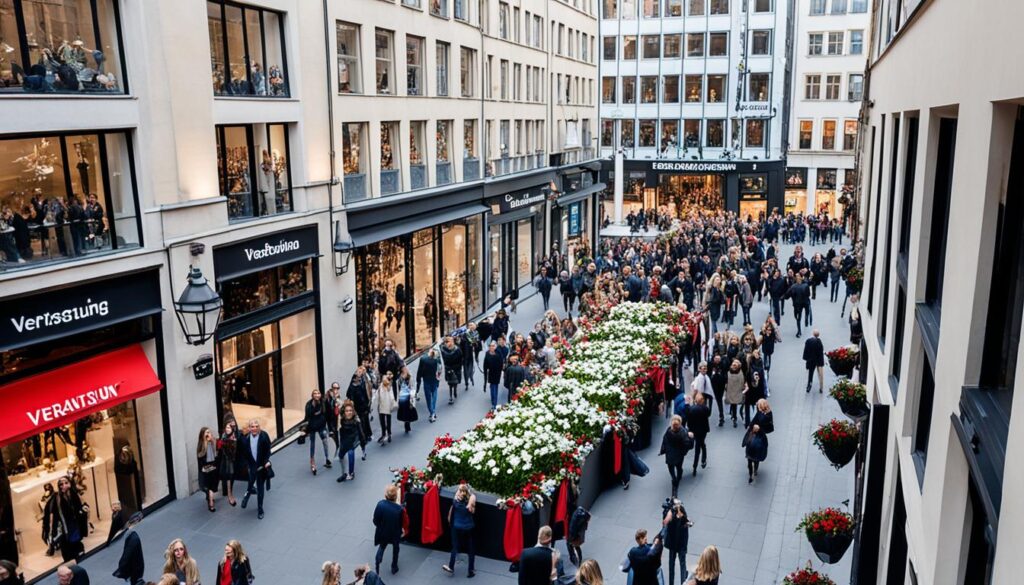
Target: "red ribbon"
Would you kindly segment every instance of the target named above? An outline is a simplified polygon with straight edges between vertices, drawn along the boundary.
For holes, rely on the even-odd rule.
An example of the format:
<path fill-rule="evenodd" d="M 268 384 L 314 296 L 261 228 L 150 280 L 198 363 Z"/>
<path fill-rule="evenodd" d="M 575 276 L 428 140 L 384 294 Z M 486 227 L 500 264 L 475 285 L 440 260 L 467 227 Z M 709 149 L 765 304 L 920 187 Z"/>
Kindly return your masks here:
<path fill-rule="evenodd" d="M 621 472 L 622 464 L 622 455 L 621 448 L 622 450 L 621 440 L 618 434 L 613 432 L 613 442 L 614 460 L 613 469 L 615 474 L 617 475 Z"/>
<path fill-rule="evenodd" d="M 423 505 L 421 535 L 421 542 L 424 544 L 430 544 L 436 541 L 443 533 L 443 529 L 441 520 L 439 490 L 438 486 L 432 482 L 427 482 L 427 488 L 428 488 L 423 500 Z"/>
<path fill-rule="evenodd" d="M 653 367 L 648 372 L 648 376 L 651 380 L 654 387 L 654 391 L 658 394 L 665 394 L 666 380 L 667 373 L 665 369 L 660 367 Z"/>
<path fill-rule="evenodd" d="M 503 545 L 506 558 L 510 561 L 515 562 L 519 561 L 523 549 L 522 516 L 522 512 L 519 504 L 516 504 L 506 510 L 506 518 L 503 539 Z"/>
<path fill-rule="evenodd" d="M 558 492 L 557 501 L 554 512 L 554 522 L 562 522 L 564 526 L 563 529 L 563 534 L 568 541 L 568 515 L 567 511 L 568 499 L 568 483 L 566 479 L 563 479 Z"/>

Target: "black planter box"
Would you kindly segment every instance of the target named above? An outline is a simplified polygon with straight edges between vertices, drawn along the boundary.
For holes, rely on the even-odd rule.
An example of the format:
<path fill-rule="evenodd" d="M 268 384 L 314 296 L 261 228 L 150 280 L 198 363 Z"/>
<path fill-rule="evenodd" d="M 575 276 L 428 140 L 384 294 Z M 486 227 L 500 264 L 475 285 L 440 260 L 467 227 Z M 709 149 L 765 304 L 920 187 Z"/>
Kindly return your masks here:
<path fill-rule="evenodd" d="M 817 557 L 823 562 L 829 564 L 834 564 L 841 560 L 852 541 L 852 535 L 842 535 L 836 536 L 825 535 L 814 537 L 807 537 Z"/>
<path fill-rule="evenodd" d="M 837 470 L 851 462 L 857 451 L 857 443 L 851 442 L 850 444 L 833 447 L 824 447 L 821 450 Z"/>

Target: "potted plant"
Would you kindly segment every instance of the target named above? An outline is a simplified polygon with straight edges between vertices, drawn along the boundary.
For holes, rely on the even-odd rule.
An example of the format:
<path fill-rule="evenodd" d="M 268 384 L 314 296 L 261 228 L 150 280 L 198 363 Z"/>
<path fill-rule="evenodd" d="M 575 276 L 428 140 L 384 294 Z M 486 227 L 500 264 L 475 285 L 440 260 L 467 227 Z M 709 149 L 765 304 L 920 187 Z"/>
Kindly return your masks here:
<path fill-rule="evenodd" d="M 835 585 L 835 582 L 826 575 L 818 572 L 813 569 L 809 560 L 806 567 L 795 571 L 783 578 L 783 585 Z"/>
<path fill-rule="evenodd" d="M 830 564 L 837 563 L 842 557 L 852 541 L 854 524 L 852 516 L 835 508 L 825 508 L 807 514 L 798 526 L 797 531 L 803 530 L 820 561 Z"/>
<path fill-rule="evenodd" d="M 846 279 L 848 289 L 851 294 L 860 293 L 863 287 L 864 273 L 860 267 L 854 267 L 849 270 Z"/>
<path fill-rule="evenodd" d="M 866 387 L 862 384 L 852 381 L 847 378 L 841 378 L 830 390 L 830 396 L 837 401 L 843 413 L 855 421 L 861 420 L 869 414 L 870 408 L 867 402 Z"/>
<path fill-rule="evenodd" d="M 813 434 L 814 443 L 830 461 L 836 469 L 840 469 L 851 461 L 857 452 L 860 436 L 860 431 L 856 425 L 845 421 L 834 419 L 820 426 Z"/>
<path fill-rule="evenodd" d="M 859 347 L 852 345 L 840 347 L 827 352 L 830 367 L 836 375 L 849 378 L 852 374 L 853 370 L 859 363 Z"/>

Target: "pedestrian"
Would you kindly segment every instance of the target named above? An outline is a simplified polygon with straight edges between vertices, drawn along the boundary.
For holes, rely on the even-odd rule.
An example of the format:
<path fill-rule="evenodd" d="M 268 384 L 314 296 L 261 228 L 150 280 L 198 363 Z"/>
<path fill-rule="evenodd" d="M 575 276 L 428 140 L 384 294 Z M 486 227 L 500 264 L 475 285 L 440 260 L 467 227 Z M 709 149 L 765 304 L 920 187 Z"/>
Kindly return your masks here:
<path fill-rule="evenodd" d="M 754 302 L 754 293 L 748 280 L 744 275 L 740 275 L 736 278 L 739 289 L 739 302 L 742 310 L 743 318 L 743 325 L 746 326 L 750 324 L 750 312 Z"/>
<path fill-rule="evenodd" d="M 776 343 L 780 343 L 782 340 L 781 334 L 772 316 L 770 314 L 766 319 L 762 327 L 759 342 L 763 358 L 764 367 L 766 371 L 770 371 L 771 365 Z"/>
<path fill-rule="evenodd" d="M 549 307 L 550 296 L 553 284 L 551 280 L 544 270 L 540 270 L 534 280 L 534 284 L 541 296 L 544 311 L 548 311 Z"/>
<path fill-rule="evenodd" d="M 228 502 L 233 508 L 237 503 L 233 491 L 236 469 L 240 469 L 239 460 L 238 444 L 240 437 L 234 418 L 228 418 L 224 424 L 224 428 L 217 443 L 217 449 L 219 454 L 218 465 L 218 474 L 220 481 L 222 494 L 228 498 Z"/>
<path fill-rule="evenodd" d="M 714 394 L 714 402 L 717 408 L 718 414 L 718 427 L 724 426 L 724 399 L 728 377 L 727 365 L 722 361 L 722 356 L 716 354 L 711 359 L 709 374 L 711 381 Z M 710 400 L 708 404 L 710 409 Z"/>
<path fill-rule="evenodd" d="M 693 574 L 694 578 L 691 582 L 692 585 L 718 585 L 719 578 L 722 572 L 718 551 L 714 545 L 708 545 L 702 552 L 699 558 Z"/>
<path fill-rule="evenodd" d="M 448 564 L 442 565 L 442 569 L 449 574 L 453 574 L 457 557 L 460 551 L 465 551 L 468 555 L 468 568 L 467 577 L 471 578 L 475 576 L 475 551 L 473 534 L 475 526 L 476 496 L 471 491 L 467 484 L 461 483 L 457 489 L 448 516 L 449 525 L 452 529 L 451 538 L 452 547 Z"/>
<path fill-rule="evenodd" d="M 249 560 L 242 546 L 238 540 L 232 539 L 226 543 L 223 556 L 218 564 L 216 585 L 249 585 L 254 579 Z"/>
<path fill-rule="evenodd" d="M 577 506 L 569 521 L 568 535 L 566 541 L 569 559 L 575 565 L 580 566 L 582 559 L 582 546 L 585 542 L 585 538 L 591 516 L 590 512 L 585 508 L 581 506 Z"/>
<path fill-rule="evenodd" d="M 744 427 L 748 428 L 751 421 L 751 411 L 755 408 L 758 401 L 766 397 L 766 388 L 763 377 L 760 371 L 755 370 L 750 373 L 744 393 L 743 413 Z"/>
<path fill-rule="evenodd" d="M 662 532 L 664 536 L 664 548 L 669 551 L 669 572 L 668 585 L 675 585 L 675 570 L 677 562 L 680 570 L 680 584 L 686 583 L 688 575 L 686 564 L 686 558 L 688 545 L 689 529 L 693 524 L 690 520 L 682 503 L 679 499 L 672 497 L 671 505 L 666 511 L 662 523 L 663 527 Z"/>
<path fill-rule="evenodd" d="M 176 575 L 179 581 L 180 585 L 200 585 L 200 575 L 196 561 L 189 554 L 187 548 L 182 539 L 178 538 L 171 541 L 165 552 L 165 563 L 163 569 L 163 574 L 172 574 Z"/>
<path fill-rule="evenodd" d="M 595 559 L 586 559 L 580 565 L 576 577 L 576 585 L 604 585 L 603 575 L 599 565 Z"/>
<path fill-rule="evenodd" d="M 398 573 L 399 544 L 402 534 L 402 528 L 403 506 L 398 503 L 398 487 L 390 483 L 385 490 L 385 497 L 378 502 L 373 513 L 373 523 L 375 527 L 374 543 L 377 547 L 375 559 L 375 571 L 379 574 L 385 550 L 389 544 L 392 548 L 391 574 Z"/>
<path fill-rule="evenodd" d="M 336 456 L 340 446 L 337 435 L 342 400 L 340 396 L 340 384 L 333 381 L 324 399 L 326 409 L 325 411 L 327 423 L 327 432 L 334 444 L 334 448 L 332 454 Z"/>
<path fill-rule="evenodd" d="M 707 468 L 707 455 L 706 438 L 710 430 L 710 421 L 711 413 L 706 396 L 698 392 L 694 392 L 691 405 L 687 409 L 687 427 L 693 439 L 693 448 L 694 452 L 692 472 L 693 476 L 697 476 L 698 459 L 702 468 Z"/>
<path fill-rule="evenodd" d="M 332 468 L 331 457 L 328 451 L 327 438 L 327 405 L 319 389 L 312 389 L 310 400 L 305 404 L 305 414 L 303 422 L 307 438 L 309 442 L 309 458 L 312 475 L 317 475 L 317 468 L 315 464 L 315 451 L 316 441 L 318 436 L 322 445 L 325 458 L 324 468 Z"/>
<path fill-rule="evenodd" d="M 724 287 L 719 273 L 715 273 L 710 279 L 706 288 L 704 302 L 704 310 L 710 317 L 712 328 L 712 333 L 718 333 L 717 325 L 722 315 L 722 306 L 725 304 Z"/>
<path fill-rule="evenodd" d="M 752 421 L 744 440 L 746 456 L 748 461 L 748 483 L 752 483 L 758 472 L 759 464 L 766 459 L 768 448 L 767 434 L 774 432 L 773 416 L 767 399 L 760 399 L 757 404 L 757 412 Z"/>
<path fill-rule="evenodd" d="M 411 423 L 418 420 L 418 412 L 416 406 L 416 397 L 411 384 L 411 375 L 407 367 L 403 365 L 401 372 L 397 380 L 399 397 L 398 401 L 397 416 L 398 420 L 404 423 L 404 431 L 407 435 L 411 430 Z"/>
<path fill-rule="evenodd" d="M 792 302 L 797 328 L 796 337 L 800 338 L 802 334 L 801 323 L 804 311 L 810 307 L 810 291 L 808 286 L 800 274 L 796 274 L 794 278 L 794 284 L 789 288 L 785 294 L 785 298 L 789 298 Z M 806 325 L 810 325 L 810 316 L 806 315 Z"/>
<path fill-rule="evenodd" d="M 660 533 L 654 539 L 653 544 L 648 544 L 646 529 L 641 528 L 636 531 L 635 538 L 636 546 L 629 550 L 627 556 L 632 577 L 632 585 L 659 585 L 658 574 L 661 564 L 661 554 L 663 545 Z"/>
<path fill-rule="evenodd" d="M 335 561 L 325 561 L 322 566 L 322 578 L 321 585 L 341 585 L 341 564 Z"/>
<path fill-rule="evenodd" d="M 355 581 L 354 581 L 348 585 L 385 585 L 377 573 L 370 569 L 369 565 L 365 565 L 358 566 L 354 571 Z"/>
<path fill-rule="evenodd" d="M 492 322 L 491 331 L 491 339 L 497 341 L 502 337 L 507 336 L 509 329 L 509 320 L 508 315 L 504 308 L 500 308 L 497 312 Z"/>
<path fill-rule="evenodd" d="M 352 404 L 362 426 L 363 444 L 372 440 L 371 418 L 372 400 L 374 388 L 366 365 L 360 365 L 356 370 L 347 390 L 346 397 Z M 363 458 L 365 459 L 366 452 L 363 448 Z"/>
<path fill-rule="evenodd" d="M 841 270 L 842 264 L 842 256 L 836 255 L 830 259 L 828 271 L 830 286 L 830 302 L 833 303 L 837 302 L 838 298 L 840 281 L 842 280 Z"/>
<path fill-rule="evenodd" d="M 269 436 L 266 432 L 261 430 L 260 422 L 256 419 L 251 419 L 248 423 L 249 434 L 242 440 L 240 447 L 248 467 L 248 484 L 246 493 L 242 500 L 241 507 L 246 508 L 250 497 L 254 492 L 257 496 L 258 512 L 258 519 L 262 519 L 264 515 L 264 493 L 270 478 L 274 477 L 270 459 L 271 443 Z"/>
<path fill-rule="evenodd" d="M 676 497 L 682 476 L 682 466 L 686 455 L 693 444 L 693 434 L 689 432 L 683 424 L 682 416 L 673 415 L 669 426 L 664 433 L 660 449 L 659 455 L 664 455 L 666 464 L 670 473 L 672 496 Z"/>
<path fill-rule="evenodd" d="M 505 370 L 504 384 L 508 392 L 508 402 L 511 403 L 522 384 L 530 381 L 531 376 L 527 367 L 521 365 L 519 356 L 512 353 L 509 357 L 509 362 Z"/>
<path fill-rule="evenodd" d="M 422 385 L 431 423 L 437 420 L 436 411 L 436 406 L 438 387 L 441 374 L 441 366 L 438 356 L 437 350 L 431 348 L 426 355 L 420 358 L 417 368 L 417 393 Z"/>
<path fill-rule="evenodd" d="M 740 359 L 733 359 L 726 374 L 725 401 L 729 406 L 730 415 L 734 429 L 737 427 L 737 408 L 744 403 L 744 393 L 746 389 L 746 383 L 745 376 L 742 370 Z"/>
<path fill-rule="evenodd" d="M 84 567 L 78 564 L 64 564 L 57 568 L 58 585 L 90 585 L 90 580 L 88 574 Z"/>
<path fill-rule="evenodd" d="M 392 413 L 397 409 L 396 390 L 392 390 L 395 383 L 394 377 L 390 372 L 386 372 L 381 383 L 374 394 L 374 400 L 380 424 L 380 436 L 377 442 L 380 446 L 392 441 Z"/>
<path fill-rule="evenodd" d="M 398 376 L 401 367 L 404 361 L 394 348 L 393 342 L 390 338 L 386 338 L 384 342 L 384 349 L 381 353 L 377 362 L 377 368 L 381 377 L 390 372 L 393 378 Z M 397 395 L 394 397 L 397 399 Z"/>
<path fill-rule="evenodd" d="M 363 433 L 363 424 L 351 400 L 345 400 L 342 405 L 338 432 L 339 438 L 339 459 L 342 469 L 342 473 L 335 481 L 342 482 L 354 479 L 355 450 L 358 446 L 363 448 L 363 460 L 365 460 L 365 445 L 367 441 L 366 437 Z M 348 473 L 344 473 L 344 460 L 347 455 L 348 462 Z"/>
<path fill-rule="evenodd" d="M 202 427 L 199 432 L 197 444 L 197 457 L 199 473 L 199 486 L 206 496 L 207 505 L 210 512 L 215 512 L 214 498 L 218 487 L 218 467 L 217 463 L 218 455 L 214 438 L 212 431 L 207 427 Z"/>
<path fill-rule="evenodd" d="M 463 336 L 463 341 L 467 348 L 463 353 L 463 377 L 468 388 L 475 386 L 475 373 L 479 359 L 479 355 L 482 349 L 480 337 L 477 331 L 476 323 L 470 321 Z"/>
<path fill-rule="evenodd" d="M 126 535 L 123 550 L 116 569 L 113 573 L 114 578 L 123 579 L 131 585 L 136 585 L 143 582 L 145 566 L 140 537 L 134 529 L 143 519 L 143 513 L 135 512 L 128 520 L 126 524 Z"/>
<path fill-rule="evenodd" d="M 575 303 L 576 293 L 573 287 L 573 280 L 568 271 L 563 270 L 560 274 L 558 279 L 559 287 L 559 291 L 563 301 L 563 310 L 567 315 L 570 314 L 574 304 Z"/>
<path fill-rule="evenodd" d="M 65 475 L 58 479 L 56 492 L 48 499 L 44 509 L 42 533 L 43 540 L 55 549 L 59 548 L 63 562 L 79 559 L 84 553 L 83 539 L 88 533 L 89 524 L 88 515 L 88 506 L 83 503 L 69 476 Z"/>
<path fill-rule="evenodd" d="M 504 369 L 504 362 L 500 354 L 497 353 L 497 342 L 491 341 L 489 345 L 483 361 L 483 372 L 484 380 L 490 392 L 491 410 L 496 410 L 498 403 L 498 389 Z"/>
<path fill-rule="evenodd" d="M 691 384 L 691 390 L 703 394 L 708 408 L 711 409 L 712 402 L 715 398 L 715 389 L 711 378 L 708 373 L 708 365 L 706 361 L 701 361 L 698 367 L 698 373 L 694 378 Z M 719 398 L 719 407 L 721 410 L 721 398 Z M 720 411 L 720 419 L 722 414 Z"/>
<path fill-rule="evenodd" d="M 524 549 L 521 553 L 518 570 L 518 585 L 552 585 L 552 575 L 556 574 L 556 564 L 555 551 L 548 546 L 552 537 L 552 529 L 548 526 L 543 526 L 539 529 L 536 546 Z"/>
<path fill-rule="evenodd" d="M 819 393 L 823 393 L 824 379 L 824 371 L 823 369 L 825 362 L 824 350 L 819 331 L 814 329 L 811 337 L 806 340 L 803 355 L 807 371 L 807 376 L 806 393 L 810 392 L 815 371 L 818 373 L 819 381 Z"/>
<path fill-rule="evenodd" d="M 446 336 L 440 350 L 442 360 L 444 368 L 444 377 L 449 389 L 449 399 L 448 404 L 452 406 L 457 398 L 457 394 L 462 368 L 462 354 L 459 348 L 455 345 L 454 340 L 451 336 Z"/>

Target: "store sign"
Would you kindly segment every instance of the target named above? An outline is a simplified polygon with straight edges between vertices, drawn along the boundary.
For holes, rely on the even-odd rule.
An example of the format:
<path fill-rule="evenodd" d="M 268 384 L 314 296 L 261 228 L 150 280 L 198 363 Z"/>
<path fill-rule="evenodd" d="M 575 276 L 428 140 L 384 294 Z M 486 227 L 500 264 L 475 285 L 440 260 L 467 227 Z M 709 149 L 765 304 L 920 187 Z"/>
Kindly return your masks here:
<path fill-rule="evenodd" d="M 510 193 L 491 198 L 490 202 L 492 209 L 497 209 L 497 214 L 506 213 L 536 204 L 541 203 L 545 201 L 545 194 L 539 190 L 528 190 L 517 193 Z"/>
<path fill-rule="evenodd" d="M 78 286 L 0 302 L 0 352 L 106 326 L 148 314 L 159 313 L 162 309 L 157 271 L 120 275 Z"/>
<path fill-rule="evenodd" d="M 221 281 L 244 274 L 255 272 L 311 257 L 316 256 L 318 252 L 317 230 L 314 225 L 304 228 L 271 234 L 234 244 L 214 248 L 214 263 L 216 278 Z"/>
<path fill-rule="evenodd" d="M 675 162 L 651 162 L 651 169 L 654 171 L 696 172 L 725 172 L 736 171 L 738 167 L 735 163 L 699 162 L 689 162 L 677 161 Z"/>
<path fill-rule="evenodd" d="M 577 202 L 569 205 L 568 235 L 571 237 L 575 237 L 580 235 L 581 228 L 580 227 L 580 218 L 581 204 Z"/>
<path fill-rule="evenodd" d="M 742 103 L 736 108 L 740 112 L 757 112 L 768 113 L 770 108 L 770 104 L 766 103 Z"/>

